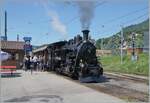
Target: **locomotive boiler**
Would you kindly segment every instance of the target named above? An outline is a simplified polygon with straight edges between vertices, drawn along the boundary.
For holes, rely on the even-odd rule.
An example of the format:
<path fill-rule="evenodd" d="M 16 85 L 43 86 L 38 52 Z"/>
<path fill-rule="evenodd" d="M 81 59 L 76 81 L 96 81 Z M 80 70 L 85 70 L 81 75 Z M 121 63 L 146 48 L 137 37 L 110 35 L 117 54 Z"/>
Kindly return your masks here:
<path fill-rule="evenodd" d="M 79 35 L 68 41 L 62 41 L 50 44 L 48 47 L 49 56 L 49 60 L 50 70 L 56 71 L 57 73 L 61 74 L 65 74 L 72 77 L 73 78 L 78 79 L 81 81 L 86 78 L 90 78 L 89 82 L 92 81 L 94 81 L 100 77 L 103 73 L 103 69 L 101 65 L 99 63 L 96 56 L 96 48 L 92 41 L 92 40 L 89 39 L 89 30 L 83 30 L 83 38 Z"/>

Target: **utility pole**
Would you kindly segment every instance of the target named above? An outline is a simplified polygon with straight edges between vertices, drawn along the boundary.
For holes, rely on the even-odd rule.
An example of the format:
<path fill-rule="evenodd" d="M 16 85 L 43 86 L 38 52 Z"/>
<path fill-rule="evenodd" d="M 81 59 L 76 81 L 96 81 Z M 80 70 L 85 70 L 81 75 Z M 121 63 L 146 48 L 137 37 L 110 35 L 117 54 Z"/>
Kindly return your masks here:
<path fill-rule="evenodd" d="M 135 38 L 135 33 L 132 33 L 132 55 L 135 56 L 135 42 L 134 44 Z"/>
<path fill-rule="evenodd" d="M 5 39 L 7 42 L 7 12 L 5 10 Z"/>
<path fill-rule="evenodd" d="M 135 33 L 133 31 L 132 36 L 132 59 L 133 61 L 137 60 L 135 53 Z"/>
<path fill-rule="evenodd" d="M 101 51 L 103 48 L 103 42 L 104 38 L 102 38 L 101 41 Z M 104 25 L 102 25 L 103 30 L 104 29 Z"/>
<path fill-rule="evenodd" d="M 17 41 L 19 41 L 19 34 L 17 34 Z"/>
<path fill-rule="evenodd" d="M 120 50 L 121 62 L 122 65 L 123 61 L 123 26 L 121 26 L 121 34 L 120 38 L 121 36 L 120 40 L 121 38 Z"/>
<path fill-rule="evenodd" d="M 103 48 L 103 37 L 101 40 L 101 51 Z"/>

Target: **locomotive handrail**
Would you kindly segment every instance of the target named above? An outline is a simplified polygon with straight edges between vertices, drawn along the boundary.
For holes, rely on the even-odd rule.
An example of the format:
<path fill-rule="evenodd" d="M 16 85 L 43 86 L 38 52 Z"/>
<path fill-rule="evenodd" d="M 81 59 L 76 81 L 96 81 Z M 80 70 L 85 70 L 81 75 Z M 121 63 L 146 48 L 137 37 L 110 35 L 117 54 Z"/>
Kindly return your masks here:
<path fill-rule="evenodd" d="M 75 61 L 75 67 L 76 67 L 78 55 L 79 55 L 79 52 L 81 48 L 84 43 L 83 42 L 80 46 L 79 51 L 78 49 Z"/>

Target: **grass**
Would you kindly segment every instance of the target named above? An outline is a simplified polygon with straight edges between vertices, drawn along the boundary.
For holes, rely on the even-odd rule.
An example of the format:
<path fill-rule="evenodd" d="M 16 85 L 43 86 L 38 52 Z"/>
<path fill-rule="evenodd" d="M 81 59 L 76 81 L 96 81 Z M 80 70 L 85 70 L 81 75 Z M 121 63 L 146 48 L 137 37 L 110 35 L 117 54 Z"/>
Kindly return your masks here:
<path fill-rule="evenodd" d="M 110 55 L 112 56 L 106 56 L 98 57 L 99 61 L 101 62 L 104 69 L 104 71 L 119 72 L 123 73 L 134 74 L 148 76 L 149 74 L 149 55 L 145 53 L 141 54 L 138 55 L 138 60 L 136 61 L 131 61 L 131 56 L 127 55 L 123 57 L 123 64 L 120 63 L 120 56 L 116 56 Z"/>

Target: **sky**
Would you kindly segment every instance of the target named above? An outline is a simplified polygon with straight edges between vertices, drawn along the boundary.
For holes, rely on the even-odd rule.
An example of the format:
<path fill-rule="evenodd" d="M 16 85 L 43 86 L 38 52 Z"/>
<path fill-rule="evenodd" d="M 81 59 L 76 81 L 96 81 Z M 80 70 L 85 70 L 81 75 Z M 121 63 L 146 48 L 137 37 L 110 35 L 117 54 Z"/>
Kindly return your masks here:
<path fill-rule="evenodd" d="M 4 12 L 7 11 L 8 21 L 7 27 L 8 31 L 7 33 L 8 35 L 8 40 L 17 40 L 17 34 L 19 35 L 20 41 L 23 41 L 23 37 L 32 37 L 32 39 L 31 44 L 36 45 L 41 45 L 50 43 L 62 40 L 68 40 L 79 34 L 82 36 L 82 32 L 81 32 L 83 29 L 81 25 L 82 24 L 80 19 L 81 15 L 80 8 L 79 9 L 80 2 L 81 0 L 0 0 L 0 6 L 2 7 L 0 11 L 0 31 L 1 35 L 4 35 Z M 148 0 L 93 0 L 94 2 L 94 7 L 92 12 L 93 14 L 90 21 L 91 21 L 89 28 L 91 37 L 92 38 L 96 40 L 100 38 L 103 38 L 108 37 L 116 33 L 121 30 L 121 27 L 125 27 L 130 25 L 139 23 L 147 19 L 148 19 Z M 81 1 L 86 2 L 91 1 L 89 0 L 83 0 Z M 85 11 L 87 16 L 89 16 L 87 11 Z"/>

